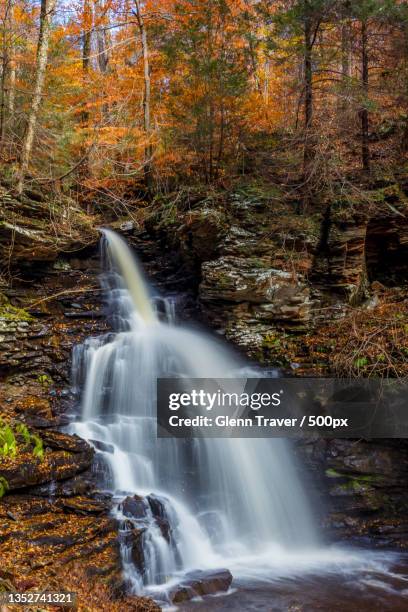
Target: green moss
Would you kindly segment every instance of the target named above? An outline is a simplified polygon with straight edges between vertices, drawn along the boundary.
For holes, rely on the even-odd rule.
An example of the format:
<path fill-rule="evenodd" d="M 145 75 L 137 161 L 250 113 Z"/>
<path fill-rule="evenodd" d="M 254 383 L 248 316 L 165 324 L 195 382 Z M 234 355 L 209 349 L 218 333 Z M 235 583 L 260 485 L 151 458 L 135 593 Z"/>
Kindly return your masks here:
<path fill-rule="evenodd" d="M 220 272 L 217 279 L 217 284 L 219 288 L 223 289 L 227 289 L 231 287 L 231 280 L 230 276 L 226 273 Z"/>
<path fill-rule="evenodd" d="M 364 475 L 365 474 L 353 475 L 339 472 L 332 468 L 330 468 L 325 471 L 326 476 L 330 478 L 340 478 L 347 479 L 347 482 L 338 486 L 345 490 L 352 489 L 356 490 L 360 490 L 364 486 L 371 486 L 380 485 L 383 481 L 383 477 L 379 475 L 372 474 Z"/>
<path fill-rule="evenodd" d="M 344 477 L 344 475 L 331 468 L 330 468 L 326 470 L 325 473 L 328 478 L 340 478 Z"/>
<path fill-rule="evenodd" d="M 253 200 L 255 202 L 274 200 L 281 200 L 283 196 L 282 190 L 278 185 L 267 182 L 252 180 L 254 181 L 248 181 L 244 184 L 237 186 L 234 195 L 239 198 Z"/>
<path fill-rule="evenodd" d="M 0 293 L 0 319 L 11 321 L 25 321 L 29 322 L 33 320 L 33 318 L 26 310 L 12 306 L 9 301 L 5 295 Z"/>
<path fill-rule="evenodd" d="M 268 349 L 279 348 L 281 345 L 281 340 L 277 335 L 270 333 L 272 334 L 266 334 L 263 339 L 262 343 L 262 347 Z"/>

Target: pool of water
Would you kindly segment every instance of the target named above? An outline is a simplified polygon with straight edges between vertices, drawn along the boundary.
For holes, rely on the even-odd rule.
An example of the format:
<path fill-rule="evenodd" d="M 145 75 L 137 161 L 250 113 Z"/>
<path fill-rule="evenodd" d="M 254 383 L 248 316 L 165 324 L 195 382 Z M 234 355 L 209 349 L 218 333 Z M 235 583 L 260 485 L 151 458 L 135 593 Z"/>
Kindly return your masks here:
<path fill-rule="evenodd" d="M 257 568 L 252 575 L 250 570 L 235 578 L 229 592 L 223 595 L 211 596 L 182 604 L 177 608 L 183 611 L 200 612 L 205 611 L 268 612 L 381 612 L 389 610 L 395 612 L 408 612 L 408 556 L 404 554 L 363 551 L 349 552 L 350 558 L 349 566 L 341 564 L 337 561 L 329 563 L 326 571 L 313 571 L 302 573 L 299 568 L 294 568 L 293 575 L 287 575 L 288 568 L 284 562 L 283 572 L 270 573 L 268 578 L 266 567 L 263 575 Z"/>

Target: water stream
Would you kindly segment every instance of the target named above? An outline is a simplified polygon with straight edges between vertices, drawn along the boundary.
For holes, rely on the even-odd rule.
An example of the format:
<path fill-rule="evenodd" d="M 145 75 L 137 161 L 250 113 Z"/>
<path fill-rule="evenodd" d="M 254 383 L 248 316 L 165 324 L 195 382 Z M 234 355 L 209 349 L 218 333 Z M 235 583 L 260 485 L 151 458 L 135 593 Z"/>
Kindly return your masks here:
<path fill-rule="evenodd" d="M 106 467 L 104 485 L 118 501 L 117 515 L 121 522 L 121 547 L 124 572 L 135 593 L 147 593 L 168 584 L 188 570 L 227 567 L 236 575 L 245 575 L 249 571 L 256 575 L 291 575 L 346 562 L 351 566 L 350 555 L 324 549 L 319 540 L 306 493 L 299 478 L 290 447 L 282 439 L 197 439 L 193 441 L 156 438 L 155 402 L 156 378 L 162 376 L 175 376 L 229 378 L 237 377 L 248 365 L 224 344 L 206 334 L 175 323 L 174 302 L 166 303 L 163 297 L 155 297 L 130 249 L 118 235 L 109 230 L 103 230 L 102 247 L 105 271 L 102 278 L 113 332 L 89 339 L 74 350 L 73 371 L 75 387 L 81 388 L 81 417 L 72 427 L 83 438 L 97 442 Z M 142 546 L 143 562 L 136 564 L 128 537 L 133 528 L 122 503 L 123 499 L 136 493 L 139 524 L 143 526 Z M 154 304 L 159 302 L 160 318 Z"/>

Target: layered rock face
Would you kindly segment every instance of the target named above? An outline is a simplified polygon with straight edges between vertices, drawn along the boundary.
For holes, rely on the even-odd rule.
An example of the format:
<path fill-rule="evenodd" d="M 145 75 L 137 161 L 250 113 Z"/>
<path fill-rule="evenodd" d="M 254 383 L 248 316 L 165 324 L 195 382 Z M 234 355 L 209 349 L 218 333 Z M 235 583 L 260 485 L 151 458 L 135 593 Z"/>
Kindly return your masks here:
<path fill-rule="evenodd" d="M 155 240 L 160 240 L 162 247 L 177 253 L 178 265 L 186 270 L 184 276 L 198 292 L 204 320 L 258 361 L 274 363 L 288 367 L 293 362 L 301 365 L 307 374 L 320 373 L 324 358 L 314 353 L 325 352 L 325 346 L 310 347 L 304 332 L 318 331 L 322 326 L 348 314 L 350 306 L 370 304 L 370 298 L 376 295 L 376 286 L 397 287 L 407 283 L 408 203 L 403 186 L 391 184 L 364 192 L 353 201 L 338 200 L 305 215 L 296 215 L 292 207 L 272 199 L 239 193 L 228 194 L 223 202 L 206 203 L 182 214 L 171 225 L 162 225 L 156 216 L 148 220 L 146 226 Z"/>
<path fill-rule="evenodd" d="M 378 281 L 389 286 L 405 285 L 407 281 L 408 239 L 408 203 L 405 187 L 392 184 L 366 193 L 365 197 L 353 204 L 341 200 L 330 205 L 322 222 L 322 232 L 320 244 L 315 256 L 311 281 L 318 284 L 324 282 L 331 289 L 355 303 L 366 297 L 371 282 Z"/>
<path fill-rule="evenodd" d="M 282 211 L 283 218 L 268 219 L 268 203 L 246 198 L 239 194 L 232 194 L 228 207 L 222 210 L 206 207 L 187 212 L 180 226 L 170 234 L 165 230 L 165 242 L 180 253 L 184 262 L 194 273 L 199 282 L 198 292 L 204 319 L 255 358 L 259 359 L 262 353 L 264 341 L 278 328 L 283 330 L 302 331 L 309 325 L 313 305 L 307 275 L 313 263 L 312 253 L 319 241 L 319 226 L 312 221 L 307 221 L 307 232 L 302 222 Z M 156 236 L 164 233 L 150 227 L 151 233 Z"/>

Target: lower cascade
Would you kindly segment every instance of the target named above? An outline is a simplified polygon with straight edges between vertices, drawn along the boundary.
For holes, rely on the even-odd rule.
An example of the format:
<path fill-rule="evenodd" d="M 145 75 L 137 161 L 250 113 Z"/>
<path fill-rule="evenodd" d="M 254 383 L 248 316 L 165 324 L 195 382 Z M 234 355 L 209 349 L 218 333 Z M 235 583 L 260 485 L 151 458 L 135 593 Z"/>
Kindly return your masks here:
<path fill-rule="evenodd" d="M 160 320 L 155 309 L 153 296 L 132 253 L 122 238 L 110 230 L 102 230 L 102 254 L 106 269 L 103 279 L 113 331 L 97 338 L 92 337 L 74 350 L 73 375 L 75 388 L 82 388 L 80 420 L 72 425 L 75 432 L 95 445 L 104 468 L 104 485 L 117 502 L 116 515 L 120 522 L 120 540 L 124 574 L 134 593 L 165 592 L 175 579 L 190 572 L 242 565 L 252 567 L 254 558 L 279 564 L 286 555 L 301 554 L 318 548 L 318 539 L 307 499 L 288 445 L 281 439 L 156 439 L 155 398 L 157 377 L 172 376 L 232 378 L 240 375 L 247 365 L 222 343 L 206 334 L 174 323 L 174 308 L 166 308 L 167 320 Z"/>

